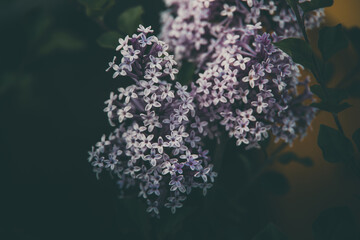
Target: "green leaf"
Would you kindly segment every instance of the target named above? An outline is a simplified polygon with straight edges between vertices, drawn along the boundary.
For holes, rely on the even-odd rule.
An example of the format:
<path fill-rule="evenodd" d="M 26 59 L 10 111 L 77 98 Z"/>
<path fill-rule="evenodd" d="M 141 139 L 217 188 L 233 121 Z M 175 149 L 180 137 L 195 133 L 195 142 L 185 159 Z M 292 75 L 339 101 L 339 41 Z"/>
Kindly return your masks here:
<path fill-rule="evenodd" d="M 311 87 L 311 91 L 319 97 L 322 101 L 319 103 L 312 103 L 311 106 L 327 112 L 338 113 L 350 107 L 352 106 L 348 103 L 344 103 L 340 104 L 343 100 L 347 99 L 349 95 L 347 91 L 343 89 L 327 88 L 326 89 L 327 96 L 325 96 L 324 92 L 320 85 L 314 85 L 312 86 Z"/>
<path fill-rule="evenodd" d="M 325 90 L 329 99 L 327 100 L 332 104 L 338 104 L 349 97 L 348 91 L 344 89 L 328 88 L 325 89 Z M 317 85 L 313 85 L 310 87 L 312 92 L 318 96 L 321 100 L 326 100 L 323 90 L 321 86 L 316 84 Z"/>
<path fill-rule="evenodd" d="M 285 165 L 290 163 L 292 161 L 297 162 L 307 167 L 313 166 L 313 162 L 311 158 L 307 157 L 302 158 L 298 157 L 295 153 L 291 152 L 287 152 L 279 156 L 278 161 L 283 164 Z"/>
<path fill-rule="evenodd" d="M 115 0 L 78 0 L 81 4 L 85 6 L 86 10 L 86 14 L 89 16 L 98 17 L 102 17 L 111 7 L 115 5 Z"/>
<path fill-rule="evenodd" d="M 335 207 L 323 211 L 315 221 L 312 226 L 314 238 L 316 240 L 356 240 L 360 238 L 358 227 L 355 219 L 351 211 L 348 207 Z"/>
<path fill-rule="evenodd" d="M 90 8 L 93 9 L 100 9 L 105 6 L 108 1 L 109 0 L 78 0 L 79 2 L 85 6 Z"/>
<path fill-rule="evenodd" d="M 303 157 L 305 158 L 299 158 L 295 160 L 297 162 L 305 166 L 306 167 L 310 167 L 314 165 L 314 164 L 312 159 L 308 157 Z"/>
<path fill-rule="evenodd" d="M 290 6 L 292 10 L 295 14 L 297 22 L 300 27 L 305 40 L 308 42 L 309 42 L 308 39 L 304 22 L 304 18 L 300 15 L 298 4 L 299 4 L 298 1 L 300 0 L 286 0 L 286 1 Z"/>
<path fill-rule="evenodd" d="M 118 40 L 121 36 L 121 34 L 115 31 L 110 31 L 104 33 L 100 36 L 97 38 L 97 42 L 100 46 L 104 48 L 108 48 L 115 49 L 118 44 Z"/>
<path fill-rule="evenodd" d="M 30 103 L 34 102 L 33 90 L 34 82 L 34 78 L 29 74 L 25 74 L 17 72 L 5 73 L 7 74 L 0 75 L 0 97 L 6 97 L 3 99 L 8 99 L 7 95 L 10 95 L 16 99 L 17 103 L 23 107 L 27 107 L 31 106 Z"/>
<path fill-rule="evenodd" d="M 290 163 L 292 161 L 297 159 L 298 158 L 296 154 L 292 152 L 287 152 L 279 156 L 278 161 L 283 164 L 285 165 L 286 164 Z"/>
<path fill-rule="evenodd" d="M 117 22 L 118 29 L 126 34 L 132 34 L 136 31 L 138 27 L 142 22 L 142 21 L 141 17 L 144 12 L 144 11 L 142 6 L 135 6 L 137 7 L 130 8 L 128 9 L 124 12 L 118 17 Z"/>
<path fill-rule="evenodd" d="M 277 195 L 283 195 L 287 193 L 289 191 L 290 187 L 288 181 L 284 175 L 278 172 L 274 171 L 270 171 L 263 173 L 259 178 L 259 182 L 261 187 L 266 191 Z"/>
<path fill-rule="evenodd" d="M 289 239 L 279 230 L 280 229 L 273 224 L 274 223 L 269 223 L 264 229 L 255 236 L 252 240 L 284 240 Z"/>
<path fill-rule="evenodd" d="M 292 57 L 293 61 L 302 65 L 306 68 L 312 71 L 314 74 L 315 70 L 313 59 L 313 53 L 311 48 L 309 44 L 304 41 L 305 40 L 294 38 L 289 38 L 278 42 L 274 44 L 286 53 L 291 57 Z"/>
<path fill-rule="evenodd" d="M 325 97 L 323 90 L 320 85 L 316 84 L 314 86 L 313 84 L 310 88 L 312 93 L 316 94 L 320 99 L 324 99 Z"/>
<path fill-rule="evenodd" d="M 176 80 L 182 84 L 183 85 L 187 85 L 191 83 L 194 79 L 194 75 L 196 67 L 195 64 L 192 63 L 185 60 L 183 62 L 178 75 L 177 74 Z"/>
<path fill-rule="evenodd" d="M 358 129 L 353 133 L 352 138 L 355 143 L 356 147 L 357 146 L 359 152 L 360 150 L 360 129 Z"/>
<path fill-rule="evenodd" d="M 335 71 L 334 63 L 333 65 L 331 62 L 327 62 L 324 66 L 323 79 L 323 83 L 326 85 L 331 81 L 334 75 Z"/>
<path fill-rule="evenodd" d="M 354 81 L 350 86 L 346 88 L 349 95 L 349 97 L 358 98 L 360 98 L 360 77 Z"/>
<path fill-rule="evenodd" d="M 304 12 L 307 12 L 322 8 L 329 7 L 333 5 L 334 1 L 335 0 L 311 0 L 311 2 L 305 2 L 300 4 L 301 9 L 302 8 Z"/>
<path fill-rule="evenodd" d="M 49 32 L 51 32 L 53 24 L 53 16 L 44 13 L 34 18 L 34 21 L 28 29 L 28 39 L 31 45 L 31 47 L 35 45 L 38 42 L 40 42 L 49 35 Z"/>
<path fill-rule="evenodd" d="M 339 51 L 348 47 L 348 40 L 343 30 L 343 28 L 341 24 L 336 25 L 338 26 L 332 27 L 325 27 L 320 30 L 319 33 L 318 47 L 321 53 L 324 60 L 327 61 L 335 54 Z"/>
<path fill-rule="evenodd" d="M 325 111 L 337 114 L 351 107 L 351 105 L 347 103 L 338 104 L 336 105 L 324 102 L 319 102 L 321 103 L 313 103 L 309 106 Z"/>
<path fill-rule="evenodd" d="M 346 34 L 351 43 L 357 52 L 357 53 L 359 56 L 357 57 L 360 57 L 360 28 L 358 27 L 354 27 L 350 29 L 348 29 L 346 30 Z"/>
<path fill-rule="evenodd" d="M 48 41 L 43 44 L 38 52 L 42 55 L 46 55 L 59 50 L 65 50 L 70 51 L 81 50 L 85 48 L 86 47 L 86 43 L 81 39 L 71 33 L 60 31 L 53 33 L 48 40 Z"/>
<path fill-rule="evenodd" d="M 324 159 L 329 162 L 332 163 L 343 161 L 349 159 L 353 157 L 354 151 L 351 141 L 340 133 L 340 132 L 332 128 L 325 125 L 321 125 L 318 137 L 318 144 L 322 151 Z"/>

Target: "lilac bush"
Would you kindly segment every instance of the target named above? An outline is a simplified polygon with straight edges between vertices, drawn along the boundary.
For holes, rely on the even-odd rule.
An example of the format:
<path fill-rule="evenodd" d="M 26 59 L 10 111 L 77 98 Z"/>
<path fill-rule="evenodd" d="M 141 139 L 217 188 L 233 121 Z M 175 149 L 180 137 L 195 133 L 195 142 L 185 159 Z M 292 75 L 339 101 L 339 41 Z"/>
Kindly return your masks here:
<path fill-rule="evenodd" d="M 295 15 L 285 0 L 165 0 L 168 10 L 162 13 L 162 27 L 161 38 L 169 44 L 171 50 L 175 53 L 176 59 L 181 60 L 185 60 L 199 63 L 203 62 L 204 55 L 211 50 L 219 35 L 230 28 L 243 28 L 247 25 L 261 24 L 264 32 L 273 32 L 282 37 L 301 37 L 301 30 L 296 21 Z M 306 14 L 305 21 L 306 29 L 318 28 L 324 17 L 323 8 Z"/>
<path fill-rule="evenodd" d="M 280 38 L 275 34 L 271 35 L 267 33 L 258 34 L 261 27 L 260 25 L 249 25 L 245 28 L 236 28 L 228 29 L 217 41 L 214 49 L 206 59 L 207 64 L 204 72 L 200 73 L 197 81 L 193 86 L 193 95 L 202 114 L 215 125 L 221 124 L 231 137 L 235 137 L 237 145 L 245 144 L 249 148 L 259 146 L 259 142 L 268 136 L 270 130 L 277 140 L 281 139 L 290 144 L 299 135 L 303 137 L 315 114 L 314 108 L 304 105 L 303 101 L 313 98 L 308 86 L 308 78 L 303 82 L 299 82 L 300 72 L 299 65 L 293 63 L 291 58 L 272 44 Z M 299 94 L 298 86 L 302 86 L 305 90 Z"/>
<path fill-rule="evenodd" d="M 119 178 L 118 184 L 122 193 L 136 189 L 138 196 L 145 199 L 148 206 L 147 211 L 154 215 L 159 215 L 159 209 L 164 206 L 171 209 L 173 213 L 182 206 L 182 202 L 194 187 L 202 189 L 204 196 L 217 174 L 212 170 L 213 166 L 208 155 L 208 150 L 204 149 L 202 138 L 208 131 L 208 123 L 200 120 L 197 116 L 193 98 L 187 90 L 187 86 L 183 86 L 179 83 L 170 83 L 178 72 L 173 56 L 167 53 L 167 45 L 154 36 L 148 36 L 152 31 L 150 27 L 146 28 L 139 26 L 138 33 L 119 40 L 119 46 L 115 49 L 120 52 L 121 59 L 118 63 L 116 57 L 110 62 L 107 71 L 114 70 L 113 77 L 126 76 L 133 80 L 133 84 L 125 88 L 119 88 L 116 93 L 111 92 L 105 108 L 110 124 L 117 128 L 107 138 L 104 134 L 101 139 L 91 150 L 89 159 L 97 175 L 104 171 L 108 171 Z"/>

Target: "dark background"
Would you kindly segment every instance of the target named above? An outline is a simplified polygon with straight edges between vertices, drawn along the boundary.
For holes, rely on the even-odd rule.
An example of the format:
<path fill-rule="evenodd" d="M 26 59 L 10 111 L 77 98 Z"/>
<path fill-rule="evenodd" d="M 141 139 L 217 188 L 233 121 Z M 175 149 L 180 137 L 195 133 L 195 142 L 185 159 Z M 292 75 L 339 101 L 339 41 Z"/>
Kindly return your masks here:
<path fill-rule="evenodd" d="M 7 0 L 0 4 L 0 151 L 1 156 L 0 187 L 0 239 L 209 239 L 250 239 L 269 222 L 273 222 L 292 239 L 312 239 L 311 224 L 322 210 L 331 206 L 349 206 L 358 219 L 360 201 L 352 196 L 359 193 L 359 182 L 344 166 L 335 168 L 325 164 L 316 151 L 317 146 L 309 147 L 303 144 L 294 150 L 305 156 L 314 155 L 315 170 L 310 171 L 308 167 L 295 164 L 286 170 L 284 166 L 273 167 L 263 181 L 256 182 L 247 187 L 242 180 L 247 177 L 244 168 L 246 161 L 233 161 L 238 158 L 239 149 L 235 149 L 231 143 L 227 146 L 218 183 L 205 199 L 196 192 L 174 217 L 165 212 L 159 221 L 146 216 L 144 205 L 135 198 L 119 200 L 116 185 L 110 177 L 104 175 L 97 180 L 87 159 L 87 153 L 103 133 L 110 131 L 106 117 L 102 110 L 110 92 L 123 84 L 120 79 L 112 80 L 111 74 L 104 71 L 115 52 L 98 46 L 96 40 L 104 31 L 104 27 L 86 14 L 83 6 L 76 1 L 64 0 Z M 159 33 L 159 11 L 165 8 L 161 0 L 116 1 L 116 5 L 107 13 L 104 22 L 109 29 L 116 29 L 116 16 L 129 7 L 141 4 L 145 11 L 143 18 L 145 25 L 150 25 Z M 253 159 L 254 169 L 261 161 L 263 154 L 252 150 L 243 157 Z M 268 178 L 276 181 L 275 187 L 266 185 Z M 347 125 L 356 127 L 356 114 Z M 275 170 L 285 173 L 290 180 L 283 179 Z M 322 120 L 330 122 L 330 118 L 325 116 Z"/>

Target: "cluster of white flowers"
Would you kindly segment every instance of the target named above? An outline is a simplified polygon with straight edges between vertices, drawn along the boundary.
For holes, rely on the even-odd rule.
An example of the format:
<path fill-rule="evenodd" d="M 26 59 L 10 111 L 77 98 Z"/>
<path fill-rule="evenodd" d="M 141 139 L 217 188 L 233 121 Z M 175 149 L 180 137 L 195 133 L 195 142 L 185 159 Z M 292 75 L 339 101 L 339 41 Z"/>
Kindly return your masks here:
<path fill-rule="evenodd" d="M 270 129 L 276 137 L 290 143 L 299 135 L 304 135 L 308 126 L 313 118 L 315 112 L 313 108 L 300 104 L 306 99 L 311 99 L 312 95 L 307 86 L 308 82 L 299 82 L 300 73 L 299 66 L 293 63 L 290 57 L 277 48 L 272 44 L 273 39 L 266 32 L 261 35 L 257 34 L 261 27 L 249 26 L 243 29 L 231 29 L 219 38 L 212 53 L 208 58 L 205 71 L 199 74 L 199 78 L 193 86 L 193 95 L 200 110 L 215 125 L 219 124 L 224 126 L 230 137 L 236 137 L 238 145 L 245 144 L 249 147 L 255 147 L 259 146 L 258 142 L 268 137 Z M 306 85 L 306 91 L 298 95 L 297 85 Z"/>
<path fill-rule="evenodd" d="M 176 209 L 182 206 L 182 202 L 193 188 L 201 188 L 205 196 L 207 191 L 212 185 L 216 173 L 212 171 L 213 166 L 210 162 L 207 150 L 203 150 L 202 136 L 208 132 L 207 122 L 201 121 L 196 115 L 195 103 L 187 90 L 187 86 L 183 86 L 179 83 L 174 84 L 169 82 L 178 71 L 174 66 L 176 63 L 171 55 L 166 52 L 167 45 L 153 36 L 146 36 L 152 29 L 140 26 L 138 34 L 118 40 L 120 44 L 117 49 L 121 54 L 120 64 L 115 63 L 116 59 L 109 63 L 108 70 L 113 69 L 115 78 L 120 75 L 131 77 L 135 83 L 125 88 L 119 88 L 117 93 L 111 92 L 109 99 L 105 102 L 107 106 L 104 110 L 107 114 L 111 125 L 116 127 L 115 131 L 107 137 L 104 135 L 91 151 L 89 160 L 94 167 L 94 171 L 99 175 L 104 169 L 119 177 L 118 183 L 121 191 L 131 188 L 137 188 L 139 196 L 146 199 L 148 206 L 148 211 L 158 216 L 160 207 L 169 207 L 174 214 Z"/>
<path fill-rule="evenodd" d="M 177 60 L 185 60 L 199 63 L 203 62 L 203 59 L 211 49 L 210 45 L 217 40 L 222 33 L 230 28 L 243 28 L 249 24 L 255 25 L 260 24 L 263 26 L 262 31 L 275 33 L 281 37 L 297 37 L 301 36 L 301 30 L 296 21 L 295 15 L 285 0 L 165 0 L 168 9 L 162 13 L 162 27 L 161 38 L 169 44 L 170 48 L 175 54 Z M 324 11 L 321 9 L 306 14 L 305 19 L 305 25 L 307 29 L 318 28 L 324 17 Z"/>

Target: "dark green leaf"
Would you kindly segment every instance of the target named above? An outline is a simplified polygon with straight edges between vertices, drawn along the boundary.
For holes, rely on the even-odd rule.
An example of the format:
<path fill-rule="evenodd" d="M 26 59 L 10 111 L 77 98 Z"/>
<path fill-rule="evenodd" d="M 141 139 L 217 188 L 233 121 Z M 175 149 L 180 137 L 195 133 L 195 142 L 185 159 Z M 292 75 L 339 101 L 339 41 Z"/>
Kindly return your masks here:
<path fill-rule="evenodd" d="M 50 37 L 47 42 L 42 45 L 39 51 L 40 55 L 46 55 L 58 50 L 70 50 L 68 51 L 80 50 L 86 47 L 86 43 L 83 40 L 72 34 L 67 32 L 60 31 L 58 32 L 54 32 Z"/>
<path fill-rule="evenodd" d="M 89 16 L 98 17 L 102 17 L 105 13 L 108 10 L 113 6 L 115 5 L 115 0 L 78 0 L 81 4 L 85 6 L 86 10 L 86 14 Z"/>
<path fill-rule="evenodd" d="M 329 62 L 325 64 L 324 67 L 323 83 L 326 85 L 327 84 L 331 81 L 334 75 L 335 71 L 335 66 L 331 63 Z"/>
<path fill-rule="evenodd" d="M 348 88 L 347 86 L 347 91 L 349 95 L 349 97 L 358 98 L 360 98 L 360 77 L 352 83 L 351 84 Z"/>
<path fill-rule="evenodd" d="M 184 85 L 187 85 L 191 83 L 194 79 L 194 75 L 196 67 L 195 64 L 191 63 L 187 61 L 183 61 L 182 65 L 180 69 L 179 73 L 176 78 L 178 82 L 179 82 Z"/>
<path fill-rule="evenodd" d="M 94 9 L 100 9 L 104 7 L 108 1 L 109 0 L 78 0 L 80 3 L 89 8 Z"/>
<path fill-rule="evenodd" d="M 344 32 L 341 24 L 340 24 L 334 27 L 325 27 L 320 30 L 319 33 L 318 47 L 321 52 L 322 56 L 325 61 L 329 60 L 331 57 L 339 51 L 348 47 L 348 41 Z"/>
<path fill-rule="evenodd" d="M 97 42 L 100 46 L 104 48 L 108 48 L 115 49 L 118 44 L 118 40 L 121 36 L 121 34 L 115 31 L 108 31 L 110 32 L 105 32 L 105 33 L 98 37 Z"/>
<path fill-rule="evenodd" d="M 354 217 L 351 211 L 348 207 L 335 207 L 323 211 L 315 221 L 312 227 L 315 240 L 358 240 L 360 236 L 359 235 L 359 229 L 357 225 Z"/>
<path fill-rule="evenodd" d="M 304 12 L 307 12 L 322 8 L 329 7 L 333 5 L 334 1 L 335 0 L 311 0 L 311 2 L 305 2 L 300 4 L 300 5 Z"/>
<path fill-rule="evenodd" d="M 144 11 L 142 6 L 135 6 L 137 7 L 130 8 L 128 9 L 124 12 L 118 17 L 117 22 L 118 29 L 126 34 L 133 34 L 141 23 L 142 23 L 142 21 L 141 17 L 144 12 Z"/>
<path fill-rule="evenodd" d="M 340 132 L 332 128 L 325 125 L 321 125 L 318 137 L 318 144 L 322 151 L 324 159 L 329 162 L 333 163 L 349 159 L 353 157 L 354 151 L 351 141 L 340 133 Z"/>
<path fill-rule="evenodd" d="M 352 106 L 348 103 L 344 103 L 340 104 L 344 99 L 348 98 L 348 94 L 346 90 L 341 89 L 325 88 L 325 90 L 327 94 L 327 96 L 326 97 L 320 85 L 314 85 L 312 86 L 311 87 L 311 91 L 319 97 L 322 101 L 318 103 L 312 103 L 311 106 L 327 112 L 338 113 L 350 107 Z"/>
<path fill-rule="evenodd" d="M 299 163 L 307 167 L 313 166 L 313 162 L 311 158 L 306 157 L 302 158 L 298 157 L 295 153 L 291 152 L 287 152 L 279 156 L 278 161 L 283 164 L 287 164 L 291 162 L 292 161 Z"/>
<path fill-rule="evenodd" d="M 34 22 L 28 30 L 29 30 L 29 35 L 28 41 L 29 39 L 30 44 L 37 44 L 35 43 L 42 40 L 47 37 L 52 28 L 51 27 L 53 23 L 53 16 L 44 13 L 35 18 Z"/>
<path fill-rule="evenodd" d="M 339 113 L 351 107 L 351 105 L 347 103 L 337 104 L 338 105 L 332 104 L 330 104 L 325 102 L 321 102 L 319 103 L 312 103 L 310 106 L 317 108 L 321 110 L 333 113 Z"/>
<path fill-rule="evenodd" d="M 255 236 L 252 240 L 284 240 L 289 239 L 279 230 L 280 229 L 273 224 L 274 223 L 269 223 L 264 229 Z"/>
<path fill-rule="evenodd" d="M 287 164 L 294 160 L 296 160 L 298 158 L 296 154 L 292 152 L 287 152 L 279 156 L 278 161 L 283 164 Z"/>
<path fill-rule="evenodd" d="M 304 40 L 295 38 L 289 38 L 278 42 L 274 44 L 290 56 L 294 61 L 294 62 L 298 63 L 302 65 L 306 68 L 310 70 L 314 73 L 315 69 L 313 61 L 313 53 L 311 47 Z"/>
<path fill-rule="evenodd" d="M 308 40 L 304 22 L 304 18 L 300 15 L 298 4 L 298 0 L 286 0 L 289 5 L 294 13 L 295 13 L 296 18 L 297 22 L 300 27 L 305 40 L 308 42 Z"/>
<path fill-rule="evenodd" d="M 353 133 L 352 138 L 355 143 L 355 144 L 360 152 L 360 129 L 358 129 Z"/>
<path fill-rule="evenodd" d="M 310 167 L 314 165 L 314 164 L 312 159 L 308 157 L 303 157 L 305 158 L 299 158 L 295 160 L 297 162 L 305 166 L 306 167 Z"/>
<path fill-rule="evenodd" d="M 312 93 L 316 94 L 320 99 L 324 99 L 325 97 L 324 93 L 320 85 L 316 84 L 317 85 L 313 85 L 309 88 L 311 89 Z"/>
<path fill-rule="evenodd" d="M 330 103 L 334 105 L 338 104 L 349 97 L 348 91 L 344 89 L 326 88 L 327 95 L 329 99 L 326 99 L 323 90 L 320 85 L 312 85 L 311 87 L 311 91 L 319 97 L 320 99 L 325 101 L 326 100 Z"/>
<path fill-rule="evenodd" d="M 353 28 L 346 30 L 346 34 L 350 41 L 353 46 L 357 52 L 359 58 L 360 56 L 360 28 L 358 27 L 353 27 Z"/>
<path fill-rule="evenodd" d="M 10 94 L 14 95 L 19 104 L 23 106 L 30 106 L 31 101 L 34 101 L 33 90 L 32 86 L 34 85 L 34 80 L 32 76 L 28 74 L 19 73 L 13 72 L 15 73 L 8 73 L 0 76 L 0 97 L 3 97 L 3 95 Z M 13 93 L 15 92 L 16 94 Z"/>
<path fill-rule="evenodd" d="M 260 184 L 263 189 L 268 192 L 274 194 L 281 195 L 285 194 L 289 191 L 290 187 L 288 181 L 284 175 L 278 172 L 274 171 L 269 171 L 262 174 L 259 179 Z"/>

